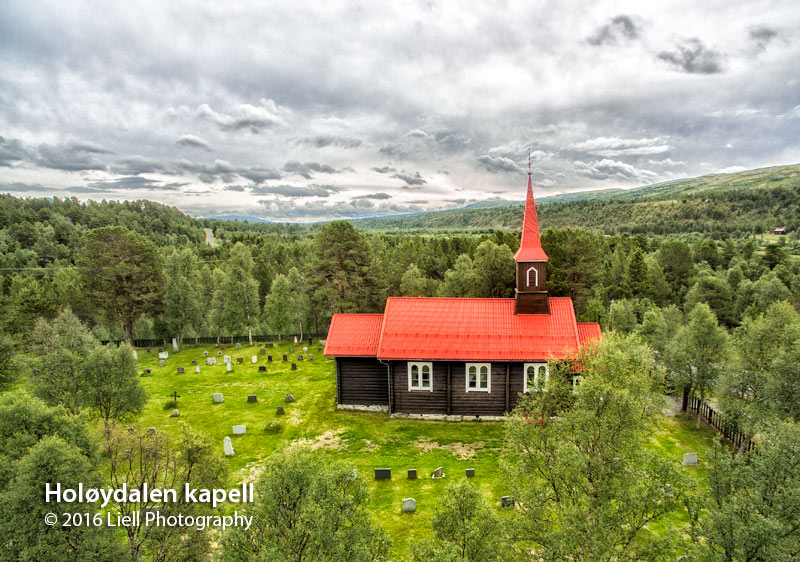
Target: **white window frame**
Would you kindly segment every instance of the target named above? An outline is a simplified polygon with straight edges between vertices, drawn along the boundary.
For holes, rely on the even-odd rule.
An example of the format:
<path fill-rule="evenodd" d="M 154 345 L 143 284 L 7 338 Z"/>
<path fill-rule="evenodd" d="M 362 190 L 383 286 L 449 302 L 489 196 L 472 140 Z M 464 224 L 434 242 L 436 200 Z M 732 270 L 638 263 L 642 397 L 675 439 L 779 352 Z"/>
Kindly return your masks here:
<path fill-rule="evenodd" d="M 408 362 L 408 391 L 426 391 L 433 392 L 433 362 Z M 426 366 L 429 370 L 430 376 L 428 386 L 422 386 L 422 371 Z M 414 367 L 417 367 L 418 377 L 418 385 L 412 385 L 412 372 Z"/>
<path fill-rule="evenodd" d="M 465 363 L 465 388 L 466 392 L 482 392 L 491 393 L 491 384 L 492 374 L 491 363 Z M 476 370 L 477 379 L 476 380 L 477 388 L 470 388 L 470 369 L 474 367 Z M 481 387 L 481 376 L 482 378 L 481 370 L 485 367 L 487 371 L 486 378 L 486 387 Z"/>
<path fill-rule="evenodd" d="M 526 274 L 527 287 L 534 286 L 538 286 L 538 271 L 535 266 L 531 266 L 527 271 Z M 532 270 L 535 274 L 534 278 L 534 282 L 535 283 L 531 284 L 530 279 L 530 274 Z"/>
<path fill-rule="evenodd" d="M 523 374 L 524 393 L 528 393 L 532 391 L 537 392 L 542 390 L 546 390 L 547 385 L 549 381 L 549 365 L 545 362 L 531 362 L 529 363 L 524 363 Z M 534 367 L 534 377 L 533 388 L 529 388 L 527 372 L 530 367 Z M 545 379 L 544 384 L 540 385 L 539 382 L 539 375 L 541 368 L 544 368 L 545 374 Z"/>

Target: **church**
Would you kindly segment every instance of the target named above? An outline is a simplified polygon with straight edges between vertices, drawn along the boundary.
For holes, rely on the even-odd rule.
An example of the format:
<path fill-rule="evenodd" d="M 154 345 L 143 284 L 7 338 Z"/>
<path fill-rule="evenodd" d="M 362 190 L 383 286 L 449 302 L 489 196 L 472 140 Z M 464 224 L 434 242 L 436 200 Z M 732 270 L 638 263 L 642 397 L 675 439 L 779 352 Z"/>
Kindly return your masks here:
<path fill-rule="evenodd" d="M 516 256 L 516 289 L 514 298 L 464 298 L 388 297 L 383 314 L 335 314 L 332 318 L 324 354 L 335 359 L 338 408 L 384 411 L 394 414 L 432 414 L 446 416 L 501 416 L 515 407 L 520 394 L 542 390 L 549 379 L 547 360 L 576 358 L 582 344 L 601 338 L 600 324 L 577 322 L 571 297 L 549 297 L 546 279 L 548 257 L 542 248 L 531 179 L 529 172 L 521 244 Z"/>

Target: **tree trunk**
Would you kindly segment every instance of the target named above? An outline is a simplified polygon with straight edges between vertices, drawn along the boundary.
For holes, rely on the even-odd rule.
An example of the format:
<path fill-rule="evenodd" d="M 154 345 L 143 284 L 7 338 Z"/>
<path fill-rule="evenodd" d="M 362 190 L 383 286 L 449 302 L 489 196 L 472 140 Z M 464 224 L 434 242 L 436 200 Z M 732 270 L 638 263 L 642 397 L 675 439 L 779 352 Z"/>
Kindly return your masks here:
<path fill-rule="evenodd" d="M 700 429 L 701 416 L 701 412 L 704 401 L 704 393 L 702 389 L 701 390 L 700 397 L 698 406 L 697 415 L 696 425 L 696 429 Z"/>
<path fill-rule="evenodd" d="M 252 332 L 252 328 L 249 324 L 248 326 L 248 338 L 249 344 L 251 347 L 253 343 Z"/>
<path fill-rule="evenodd" d="M 125 340 L 129 345 L 133 346 L 132 327 L 132 322 L 128 321 L 123 321 L 122 324 L 123 335 Z"/>
<path fill-rule="evenodd" d="M 681 410 L 688 413 L 688 409 L 689 407 L 688 403 L 689 399 L 689 391 L 688 387 L 684 387 L 683 391 L 682 402 Z"/>

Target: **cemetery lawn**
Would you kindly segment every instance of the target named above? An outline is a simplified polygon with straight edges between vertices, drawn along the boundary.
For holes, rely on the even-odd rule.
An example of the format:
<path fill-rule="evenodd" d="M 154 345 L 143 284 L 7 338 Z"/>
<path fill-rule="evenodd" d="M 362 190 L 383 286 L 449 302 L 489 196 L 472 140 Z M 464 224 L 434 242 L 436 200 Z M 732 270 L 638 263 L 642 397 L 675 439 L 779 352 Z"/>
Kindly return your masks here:
<path fill-rule="evenodd" d="M 223 454 L 223 438 L 230 435 L 236 454 L 229 459 L 229 487 L 257 479 L 265 459 L 275 451 L 299 442 L 328 458 L 343 461 L 357 469 L 371 487 L 370 512 L 393 539 L 392 560 L 406 560 L 413 542 L 431 534 L 430 519 L 449 481 L 465 479 L 465 468 L 475 468 L 474 482 L 489 501 L 499 509 L 499 498 L 509 492 L 498 474 L 504 431 L 502 422 L 452 422 L 390 418 L 387 414 L 340 411 L 336 409 L 334 362 L 323 357 L 316 343 L 310 348 L 314 361 L 296 361 L 301 343 L 286 363 L 281 360 L 290 347 L 288 343 L 266 349 L 273 357 L 273 363 L 258 352 L 263 343 L 236 350 L 232 344 L 224 352 L 233 357 L 233 371 L 228 374 L 215 345 L 185 345 L 178 354 L 170 351 L 164 367 L 159 367 L 157 350 L 138 349 L 139 374 L 148 367 L 153 373 L 140 379 L 149 396 L 137 423 L 179 438 L 182 423 L 210 436 Z M 701 487 L 706 485 L 704 458 L 712 443 L 713 430 L 695 431 L 693 420 L 685 421 L 680 417 L 666 418 L 648 445 L 679 461 L 684 452 L 699 452 L 701 465 L 687 469 Z M 416 514 L 402 514 L 401 499 L 412 496 L 417 502 Z M 373 470 L 378 467 L 392 468 L 392 480 L 374 481 Z M 172 393 L 178 393 L 179 418 L 170 417 Z M 432 481 L 431 474 L 439 466 L 444 467 L 445 479 Z M 246 435 L 233 436 L 232 425 L 247 425 Z M 206 366 L 203 351 L 217 358 L 218 365 Z M 406 469 L 417 468 L 418 480 L 407 480 Z M 223 392 L 224 403 L 213 404 L 212 393 Z M 675 514 L 674 524 L 686 524 L 684 514 Z M 190 361 L 196 360 L 202 372 L 196 375 Z M 257 394 L 258 403 L 247 403 L 248 394 Z M 292 393 L 297 401 L 287 404 L 283 398 Z M 276 415 L 277 406 L 285 406 L 285 416 Z M 291 371 L 291 361 L 297 363 L 297 371 Z M 185 367 L 185 374 L 177 374 L 178 367 Z M 252 355 L 257 355 L 257 365 L 251 362 Z M 244 358 L 242 364 L 236 364 L 236 357 Z M 263 364 L 267 372 L 257 371 Z"/>

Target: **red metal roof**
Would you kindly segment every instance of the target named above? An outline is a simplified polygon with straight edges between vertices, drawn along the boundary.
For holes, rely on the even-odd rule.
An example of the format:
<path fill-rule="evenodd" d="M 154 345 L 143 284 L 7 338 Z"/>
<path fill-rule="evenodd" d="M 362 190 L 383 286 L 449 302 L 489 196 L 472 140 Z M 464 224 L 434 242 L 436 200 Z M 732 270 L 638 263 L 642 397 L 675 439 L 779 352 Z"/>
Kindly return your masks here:
<path fill-rule="evenodd" d="M 425 298 L 421 297 L 391 297 L 387 301 L 377 354 L 378 359 L 460 360 L 517 360 L 543 360 L 576 356 L 579 346 L 577 327 L 571 298 L 549 298 L 551 314 L 514 314 L 514 299 Z"/>
<path fill-rule="evenodd" d="M 515 256 L 515 261 L 547 261 L 548 257 L 542 248 L 538 224 L 538 220 L 533 193 L 531 178 L 529 174 L 528 181 L 525 210 L 520 247 Z"/>
<path fill-rule="evenodd" d="M 577 323 L 577 327 L 580 344 L 584 345 L 589 342 L 594 341 L 599 341 L 601 338 L 601 331 L 599 323 L 595 322 L 587 322 L 583 323 Z"/>
<path fill-rule="evenodd" d="M 332 319 L 323 355 L 330 356 L 376 357 L 384 314 L 335 314 Z"/>

